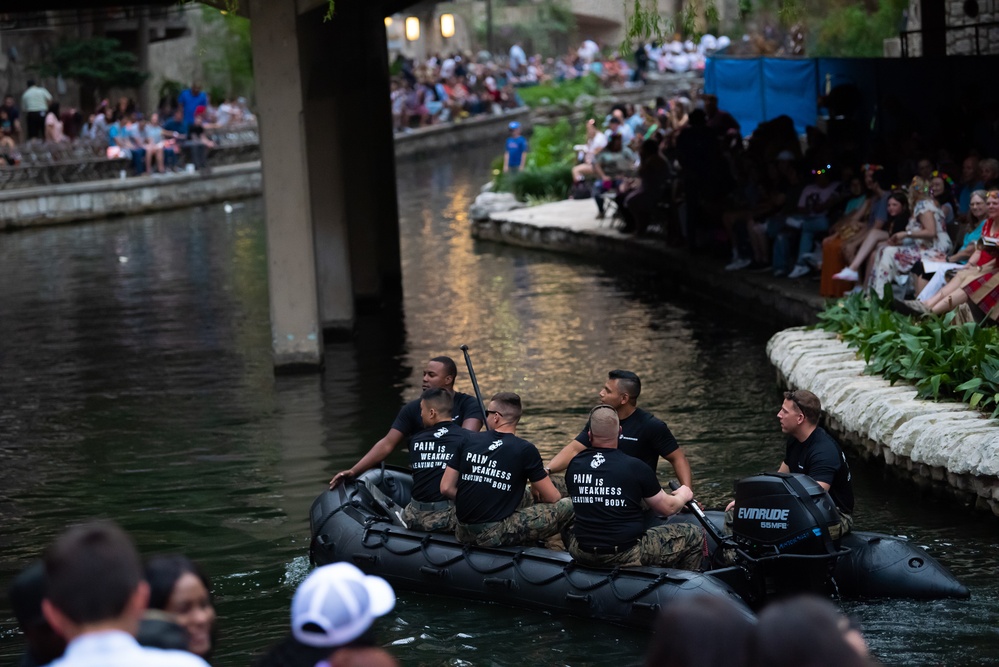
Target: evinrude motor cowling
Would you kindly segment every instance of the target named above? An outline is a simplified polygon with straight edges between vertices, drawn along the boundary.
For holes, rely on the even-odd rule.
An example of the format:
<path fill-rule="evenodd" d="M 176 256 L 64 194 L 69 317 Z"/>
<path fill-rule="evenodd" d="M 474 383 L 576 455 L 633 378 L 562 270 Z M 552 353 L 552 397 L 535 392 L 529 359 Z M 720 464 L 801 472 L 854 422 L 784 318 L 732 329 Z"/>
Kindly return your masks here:
<path fill-rule="evenodd" d="M 845 553 L 831 538 L 829 528 L 839 523 L 839 515 L 833 502 L 824 489 L 808 476 L 795 473 L 764 473 L 737 481 L 731 540 L 737 545 L 739 559 L 757 588 L 756 594 L 768 598 L 786 592 L 809 590 L 820 592 L 832 592 L 832 570 L 838 557 Z"/>

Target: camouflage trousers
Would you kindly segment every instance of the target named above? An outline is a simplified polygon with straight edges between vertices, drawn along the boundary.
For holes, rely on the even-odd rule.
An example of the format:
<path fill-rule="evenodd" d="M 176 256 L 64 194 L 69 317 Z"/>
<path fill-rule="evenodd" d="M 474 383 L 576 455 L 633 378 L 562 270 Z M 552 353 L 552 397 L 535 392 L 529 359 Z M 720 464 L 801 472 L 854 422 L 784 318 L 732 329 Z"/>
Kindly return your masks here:
<path fill-rule="evenodd" d="M 639 566 L 668 567 L 691 570 L 700 570 L 706 551 L 706 541 L 703 529 L 692 524 L 677 523 L 657 526 L 649 529 L 636 545 L 619 553 L 607 554 L 595 554 L 586 552 L 581 549 L 574 535 L 569 536 L 568 551 L 580 565 L 605 567 L 612 566 Z"/>
<path fill-rule="evenodd" d="M 452 504 L 448 508 L 434 511 L 428 511 L 417 509 L 411 501 L 403 511 L 402 517 L 409 529 L 431 532 L 453 532 L 457 524 L 454 507 Z"/>
<path fill-rule="evenodd" d="M 568 499 L 562 499 L 555 503 L 540 503 L 517 510 L 503 521 L 478 524 L 463 524 L 459 522 L 455 531 L 456 538 L 463 543 L 481 546 L 492 547 L 522 545 L 529 546 L 559 533 L 573 518 L 572 502 Z"/>

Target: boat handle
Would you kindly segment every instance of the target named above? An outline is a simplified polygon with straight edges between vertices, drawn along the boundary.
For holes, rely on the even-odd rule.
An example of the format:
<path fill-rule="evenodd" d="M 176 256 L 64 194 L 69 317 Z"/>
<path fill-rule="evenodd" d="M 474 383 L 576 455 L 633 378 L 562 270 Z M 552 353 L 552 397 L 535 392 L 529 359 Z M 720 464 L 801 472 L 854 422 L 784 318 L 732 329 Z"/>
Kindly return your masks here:
<path fill-rule="evenodd" d="M 566 593 L 566 600 L 570 602 L 574 602 L 583 603 L 589 605 L 591 602 L 591 596 L 588 594 L 582 594 Z"/>
<path fill-rule="evenodd" d="M 656 612 L 661 608 L 659 603 L 633 602 L 633 608 L 638 609 L 645 611 Z"/>
<path fill-rule="evenodd" d="M 511 579 L 496 577 L 485 577 L 483 580 L 484 585 L 488 587 L 503 588 L 510 589 L 513 583 Z"/>
<path fill-rule="evenodd" d="M 364 562 L 374 564 L 377 562 L 377 557 L 373 554 L 356 553 L 352 555 L 352 559 L 355 563 L 359 563 Z"/>
<path fill-rule="evenodd" d="M 444 577 L 448 571 L 446 569 L 430 567 L 431 566 L 422 566 L 419 571 L 424 574 L 429 575 L 440 577 Z"/>

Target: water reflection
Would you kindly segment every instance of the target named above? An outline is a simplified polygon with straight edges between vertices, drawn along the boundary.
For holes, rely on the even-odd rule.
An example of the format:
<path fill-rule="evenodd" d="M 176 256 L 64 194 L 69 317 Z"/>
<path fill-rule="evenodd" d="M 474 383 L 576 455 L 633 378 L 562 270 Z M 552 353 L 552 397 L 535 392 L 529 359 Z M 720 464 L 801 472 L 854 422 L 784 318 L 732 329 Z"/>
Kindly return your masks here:
<path fill-rule="evenodd" d="M 517 390 L 526 400 L 523 434 L 552 455 L 577 434 L 610 367 L 631 368 L 644 377 L 641 405 L 664 418 L 687 451 L 699 496 L 709 505 L 725 502 L 736 478 L 776 466 L 781 452 L 775 414 L 780 397 L 763 347 L 770 332 L 749 326 L 712 305 L 677 296 L 653 274 L 471 241 L 466 211 L 487 174 L 490 151 L 459 154 L 446 161 L 400 165 L 404 302 L 361 317 L 354 338 L 328 340 L 323 375 L 274 378 L 271 367 L 264 237 L 259 201 L 225 215 L 220 207 L 0 235 L 0 452 L 1 572 L 4 583 L 69 522 L 93 516 L 112 516 L 132 531 L 144 552 L 183 551 L 204 565 L 215 583 L 222 632 L 218 665 L 245 665 L 256 651 L 285 633 L 290 595 L 307 570 L 307 508 L 332 474 L 356 461 L 387 429 L 402 402 L 417 396 L 424 362 L 445 352 L 460 360 L 459 344 L 470 345 L 483 391 Z M 908 534 L 947 562 L 975 592 L 972 602 L 847 604 L 866 626 L 875 651 L 888 664 L 988 664 L 999 651 L 996 634 L 995 523 L 922 498 L 908 485 L 891 481 L 878 467 L 854 464 L 864 528 Z M 403 594 L 382 635 L 407 665 L 630 664 L 640 661 L 646 636 L 618 629 L 595 632 L 591 623 L 443 598 Z M 20 647 L 6 606 L 0 608 L 0 663 L 9 663 Z M 458 388 L 472 391 L 463 370 Z"/>

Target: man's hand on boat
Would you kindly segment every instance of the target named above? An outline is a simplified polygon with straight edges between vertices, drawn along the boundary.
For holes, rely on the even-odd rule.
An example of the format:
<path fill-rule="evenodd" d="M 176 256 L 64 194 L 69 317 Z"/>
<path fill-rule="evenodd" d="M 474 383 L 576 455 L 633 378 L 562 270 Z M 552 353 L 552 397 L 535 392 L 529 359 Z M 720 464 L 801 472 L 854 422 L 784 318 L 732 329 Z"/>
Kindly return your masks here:
<path fill-rule="evenodd" d="M 332 491 L 339 484 L 347 479 L 355 477 L 353 470 L 348 469 L 338 473 L 330 480 L 329 487 Z"/>

